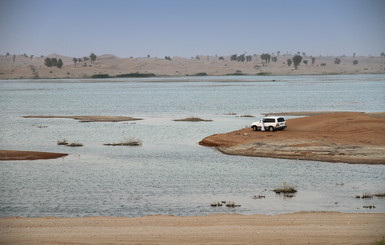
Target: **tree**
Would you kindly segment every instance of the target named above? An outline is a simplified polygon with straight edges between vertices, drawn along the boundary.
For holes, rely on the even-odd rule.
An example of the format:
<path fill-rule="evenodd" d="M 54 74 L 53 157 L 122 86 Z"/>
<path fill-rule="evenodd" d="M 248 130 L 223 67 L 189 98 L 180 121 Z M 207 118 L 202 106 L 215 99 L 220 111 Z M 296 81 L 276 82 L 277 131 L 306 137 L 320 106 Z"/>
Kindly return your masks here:
<path fill-rule="evenodd" d="M 357 59 L 356 61 L 355 59 L 353 62 L 353 65 L 357 65 L 358 63 Z"/>
<path fill-rule="evenodd" d="M 171 57 L 169 56 L 165 56 L 165 59 L 171 61 Z"/>
<path fill-rule="evenodd" d="M 73 56 L 73 61 L 75 65 L 76 68 L 76 64 L 78 61 L 78 59 L 74 57 Z"/>
<path fill-rule="evenodd" d="M 269 63 L 271 58 L 271 55 L 266 53 L 264 53 L 260 56 L 262 60 L 262 62 L 262 64 L 264 60 L 266 63 Z"/>
<path fill-rule="evenodd" d="M 10 54 L 8 51 L 6 54 L 6 56 L 7 58 Z"/>
<path fill-rule="evenodd" d="M 51 58 L 52 66 L 57 66 L 58 61 L 57 58 Z"/>
<path fill-rule="evenodd" d="M 30 55 L 30 59 L 32 60 L 34 56 L 35 55 Z"/>
<path fill-rule="evenodd" d="M 277 51 L 277 56 L 281 55 L 280 54 L 280 51 Z"/>
<path fill-rule="evenodd" d="M 63 64 L 63 63 L 62 59 L 59 59 L 56 66 L 59 68 L 62 68 Z"/>
<path fill-rule="evenodd" d="M 334 61 L 334 64 L 340 64 L 341 60 L 341 58 L 340 60 L 337 56 Z"/>
<path fill-rule="evenodd" d="M 237 59 L 238 62 L 244 62 L 245 60 L 245 55 L 243 54 L 241 55 L 239 55 Z"/>
<path fill-rule="evenodd" d="M 233 61 L 237 60 L 237 54 L 233 54 L 232 56 L 231 54 L 230 60 Z"/>
<path fill-rule="evenodd" d="M 293 63 L 295 67 L 295 69 L 297 69 L 299 64 L 300 64 L 302 60 L 302 56 L 298 55 L 295 55 L 292 59 Z"/>
<path fill-rule="evenodd" d="M 355 57 L 356 53 L 354 51 L 353 56 L 353 60 Z"/>
<path fill-rule="evenodd" d="M 303 62 L 306 66 L 308 62 L 308 60 L 303 60 Z"/>
<path fill-rule="evenodd" d="M 311 57 L 312 65 L 314 65 L 316 58 L 315 57 Z"/>
<path fill-rule="evenodd" d="M 91 64 L 93 64 L 94 63 L 97 57 L 94 53 L 92 53 L 90 54 Z"/>
<path fill-rule="evenodd" d="M 272 62 L 277 62 L 277 57 L 272 57 L 271 60 L 272 58 Z"/>
<path fill-rule="evenodd" d="M 304 52 L 302 52 L 302 56 L 305 57 L 306 55 L 306 53 Z"/>
<path fill-rule="evenodd" d="M 385 57 L 385 53 L 383 52 L 381 52 L 380 56 L 383 57 Z M 8 53 L 7 52 L 7 54 L 8 54 Z"/>
<path fill-rule="evenodd" d="M 53 65 L 52 66 L 52 62 L 51 58 L 47 57 L 46 59 L 45 57 L 45 63 L 44 64 L 48 67 L 52 67 Z"/>
<path fill-rule="evenodd" d="M 289 67 L 291 66 L 292 62 L 292 60 L 291 59 L 287 59 L 287 63 Z"/>
<path fill-rule="evenodd" d="M 15 63 L 16 55 L 14 53 L 13 58 L 13 63 Z"/>

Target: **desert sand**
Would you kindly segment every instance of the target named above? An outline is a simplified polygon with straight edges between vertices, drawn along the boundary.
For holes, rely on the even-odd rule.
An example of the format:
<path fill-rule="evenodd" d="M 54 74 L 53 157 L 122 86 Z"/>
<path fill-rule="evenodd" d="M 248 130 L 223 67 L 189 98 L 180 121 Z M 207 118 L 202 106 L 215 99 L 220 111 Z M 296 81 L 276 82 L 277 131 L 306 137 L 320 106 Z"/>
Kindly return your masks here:
<path fill-rule="evenodd" d="M 269 132 L 254 131 L 250 128 L 240 130 L 228 133 L 214 135 L 207 137 L 200 142 L 201 145 L 215 147 L 222 152 L 227 154 L 264 157 L 311 160 L 333 162 L 372 164 L 385 164 L 385 118 L 383 113 L 338 112 L 336 113 L 319 113 L 316 115 L 292 119 L 287 120 L 287 128 L 281 131 Z"/>
<path fill-rule="evenodd" d="M 0 161 L 3 160 L 7 161 L 12 160 L 28 160 L 49 159 L 54 159 L 64 157 L 68 155 L 69 154 L 61 153 L 42 152 L 32 151 L 25 151 L 5 150 L 0 150 Z"/>
<path fill-rule="evenodd" d="M 326 56 L 315 56 L 316 61 L 312 65 L 310 55 L 303 57 L 303 60 L 307 60 L 308 64 L 301 63 L 297 69 L 294 69 L 293 64 L 289 67 L 286 63 L 287 59 L 291 59 L 294 55 L 286 54 L 277 56 L 277 62 L 271 62 L 267 64 L 263 64 L 259 54 L 253 56 L 251 62 L 245 62 L 231 61 L 229 56 L 223 57 L 223 60 L 215 56 L 198 56 L 189 58 L 173 57 L 169 60 L 162 58 L 151 57 L 135 58 L 122 58 L 112 55 L 99 55 L 93 65 L 88 61 L 77 62 L 76 64 L 72 61 L 73 57 L 69 57 L 57 54 L 53 54 L 43 57 L 35 56 L 31 58 L 30 56 L 16 55 L 13 63 L 13 54 L 8 56 L 0 55 L 0 79 L 53 78 L 90 78 L 95 75 L 102 74 L 107 74 L 112 77 L 130 73 L 153 74 L 156 76 L 172 76 L 217 75 L 241 74 L 250 75 L 292 75 L 315 74 L 371 74 L 376 73 L 385 74 L 385 57 L 376 56 L 370 57 L 366 57 L 338 56 L 341 61 L 339 65 L 333 63 L 336 57 Z M 63 68 L 51 67 L 46 67 L 43 62 L 46 57 L 62 59 L 64 63 Z M 353 60 L 357 60 L 358 64 L 353 66 Z"/>
<path fill-rule="evenodd" d="M 22 218 L 18 217 L 0 218 L 0 244 L 7 244 L 373 244 L 384 239 L 385 233 L 385 214 L 353 214 L 326 212 L 301 212 L 274 216 L 258 215 L 219 214 L 199 217 L 149 216 L 136 218 L 110 217 L 58 218 L 49 217 L 41 218 Z"/>

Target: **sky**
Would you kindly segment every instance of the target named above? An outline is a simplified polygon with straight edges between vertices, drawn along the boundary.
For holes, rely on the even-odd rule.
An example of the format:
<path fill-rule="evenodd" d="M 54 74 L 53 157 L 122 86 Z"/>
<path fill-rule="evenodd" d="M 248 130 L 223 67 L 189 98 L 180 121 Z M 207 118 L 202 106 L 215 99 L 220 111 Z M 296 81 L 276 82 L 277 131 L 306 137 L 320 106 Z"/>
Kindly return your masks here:
<path fill-rule="evenodd" d="M 385 0 L 59 0 L 0 0 L 0 54 L 23 54 L 39 56 L 55 53 L 72 57 L 88 56 L 92 52 L 97 55 L 112 54 L 122 57 L 144 57 L 148 55 L 152 57 L 179 56 L 187 58 L 198 55 L 212 55 L 225 56 L 236 54 L 288 53 L 304 52 L 308 55 L 317 55 L 331 56 L 348 55 L 379 56 L 381 52 L 385 52 Z"/>

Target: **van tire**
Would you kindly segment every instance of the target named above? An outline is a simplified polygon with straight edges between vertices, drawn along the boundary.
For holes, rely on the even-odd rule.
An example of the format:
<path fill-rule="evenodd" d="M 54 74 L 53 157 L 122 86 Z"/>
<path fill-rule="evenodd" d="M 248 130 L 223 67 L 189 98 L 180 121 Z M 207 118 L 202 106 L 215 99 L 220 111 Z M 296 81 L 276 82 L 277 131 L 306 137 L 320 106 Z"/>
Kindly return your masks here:
<path fill-rule="evenodd" d="M 274 127 L 270 126 L 269 127 L 269 131 L 272 132 L 274 131 Z"/>
<path fill-rule="evenodd" d="M 257 126 L 252 126 L 253 131 L 258 131 L 258 130 Z"/>

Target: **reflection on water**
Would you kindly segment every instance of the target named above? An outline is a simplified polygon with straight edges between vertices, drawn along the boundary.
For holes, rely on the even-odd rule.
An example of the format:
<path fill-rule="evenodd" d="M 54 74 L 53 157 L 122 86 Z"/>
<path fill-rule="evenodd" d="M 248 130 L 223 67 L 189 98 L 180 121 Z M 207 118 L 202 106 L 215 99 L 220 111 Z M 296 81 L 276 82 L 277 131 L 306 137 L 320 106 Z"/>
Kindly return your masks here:
<path fill-rule="evenodd" d="M 385 199 L 355 199 L 356 194 L 385 191 L 385 166 L 357 165 L 278 159 L 229 156 L 197 144 L 204 136 L 240 129 L 257 119 L 237 117 L 228 113 L 249 114 L 259 117 L 262 112 L 287 111 L 383 111 L 385 107 L 385 75 L 356 75 L 348 76 L 231 77 L 124 79 L 96 80 L 16 80 L 0 81 L 0 149 L 48 151 L 70 153 L 65 159 L 29 161 L 0 161 L 0 216 L 83 216 L 98 215 L 121 216 L 139 216 L 153 214 L 202 215 L 211 213 L 236 212 L 246 214 L 273 214 L 307 210 L 353 212 L 385 212 Z M 111 123 L 83 123 L 70 119 L 26 119 L 23 115 L 114 115 L 140 117 L 144 121 Z M 272 190 L 286 181 L 296 186 L 298 191 L 294 197 L 290 198 L 275 194 Z M 130 137 L 140 138 L 143 142 L 142 147 L 102 146 L 106 143 L 117 142 Z M 80 141 L 85 147 L 73 148 L 56 145 L 57 140 Z M 210 122 L 176 122 L 172 119 L 196 116 L 214 121 Z M 210 207 L 211 202 L 231 201 L 242 206 L 234 208 L 223 207 Z M 375 205 L 376 209 L 364 209 L 369 205 Z M 265 198 L 253 199 L 262 194 Z"/>

